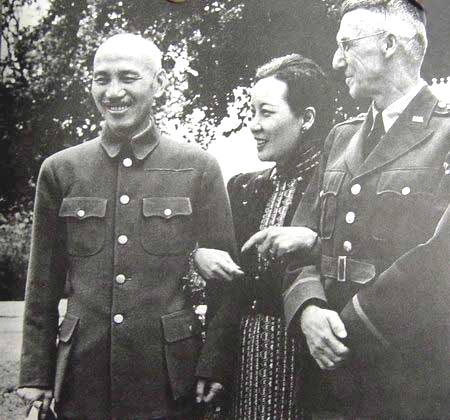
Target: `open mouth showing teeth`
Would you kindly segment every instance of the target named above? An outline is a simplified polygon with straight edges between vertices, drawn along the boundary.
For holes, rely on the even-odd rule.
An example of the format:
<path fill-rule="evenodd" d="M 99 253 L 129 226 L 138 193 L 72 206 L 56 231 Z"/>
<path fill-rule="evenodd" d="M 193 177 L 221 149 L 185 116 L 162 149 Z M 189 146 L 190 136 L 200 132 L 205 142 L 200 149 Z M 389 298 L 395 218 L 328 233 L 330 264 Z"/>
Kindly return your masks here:
<path fill-rule="evenodd" d="M 107 110 L 113 112 L 121 112 L 126 110 L 130 107 L 127 105 L 106 105 Z"/>

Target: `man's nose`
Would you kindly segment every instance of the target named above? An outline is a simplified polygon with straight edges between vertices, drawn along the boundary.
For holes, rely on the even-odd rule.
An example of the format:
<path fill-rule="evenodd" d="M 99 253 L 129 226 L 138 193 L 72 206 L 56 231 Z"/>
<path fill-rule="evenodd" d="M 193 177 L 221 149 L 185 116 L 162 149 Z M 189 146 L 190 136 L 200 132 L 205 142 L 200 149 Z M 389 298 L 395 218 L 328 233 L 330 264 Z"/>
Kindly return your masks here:
<path fill-rule="evenodd" d="M 337 48 L 334 54 L 332 62 L 332 65 L 335 70 L 341 69 L 346 66 L 345 65 L 346 63 L 344 55 L 340 48 Z"/>
<path fill-rule="evenodd" d="M 125 95 L 125 92 L 120 82 L 112 80 L 108 86 L 106 90 L 106 96 L 108 99 L 112 99 L 121 98 Z"/>

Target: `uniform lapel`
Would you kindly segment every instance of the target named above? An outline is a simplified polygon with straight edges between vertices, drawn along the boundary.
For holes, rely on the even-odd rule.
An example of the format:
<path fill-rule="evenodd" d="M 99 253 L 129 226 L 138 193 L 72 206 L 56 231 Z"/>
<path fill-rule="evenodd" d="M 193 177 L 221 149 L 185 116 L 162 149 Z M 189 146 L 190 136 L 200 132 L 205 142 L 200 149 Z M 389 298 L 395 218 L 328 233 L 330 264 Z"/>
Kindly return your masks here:
<path fill-rule="evenodd" d="M 426 86 L 413 100 L 399 117 L 395 123 L 373 150 L 366 160 L 359 166 L 357 171 L 352 173 L 357 177 L 360 177 L 392 162 L 429 137 L 434 132 L 428 126 L 428 122 L 438 101 Z"/>
<path fill-rule="evenodd" d="M 346 164 L 348 168 L 352 174 L 356 174 L 363 163 L 363 158 L 362 151 L 363 143 L 369 132 L 370 131 L 372 122 L 371 110 L 370 108 L 363 123 L 353 136 L 350 141 L 346 149 L 345 154 L 345 158 Z"/>

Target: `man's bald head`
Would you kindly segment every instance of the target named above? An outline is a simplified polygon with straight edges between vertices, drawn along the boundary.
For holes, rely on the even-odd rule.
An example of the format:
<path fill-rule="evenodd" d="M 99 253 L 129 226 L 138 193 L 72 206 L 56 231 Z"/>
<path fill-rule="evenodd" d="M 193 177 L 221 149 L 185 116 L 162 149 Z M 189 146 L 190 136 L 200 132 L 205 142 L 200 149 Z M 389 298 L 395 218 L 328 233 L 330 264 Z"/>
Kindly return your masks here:
<path fill-rule="evenodd" d="M 142 36 L 129 33 L 122 33 L 113 36 L 104 41 L 97 50 L 94 59 L 94 66 L 99 57 L 107 55 L 106 56 L 120 52 L 134 58 L 139 57 L 139 59 L 145 61 L 146 63 L 153 72 L 159 71 L 162 67 L 162 54 L 158 47 L 150 40 L 142 37 Z"/>

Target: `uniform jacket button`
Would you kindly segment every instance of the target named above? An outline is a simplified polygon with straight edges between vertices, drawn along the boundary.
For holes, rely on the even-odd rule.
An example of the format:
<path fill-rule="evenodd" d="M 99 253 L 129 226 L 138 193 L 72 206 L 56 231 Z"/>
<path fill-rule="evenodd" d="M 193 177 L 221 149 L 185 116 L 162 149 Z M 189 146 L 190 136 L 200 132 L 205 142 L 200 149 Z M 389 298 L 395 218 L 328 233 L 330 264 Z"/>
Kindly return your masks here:
<path fill-rule="evenodd" d="M 122 160 L 124 161 L 122 162 L 124 167 L 128 167 L 127 168 L 132 166 L 133 162 L 130 158 L 126 158 Z"/>
<path fill-rule="evenodd" d="M 124 320 L 124 318 L 122 314 L 115 314 L 113 318 L 114 322 L 114 323 L 119 324 L 121 324 Z"/>
<path fill-rule="evenodd" d="M 410 194 L 411 190 L 410 187 L 406 186 L 404 187 L 403 187 L 401 191 L 402 195 L 406 196 L 406 195 Z"/>
<path fill-rule="evenodd" d="M 123 274 L 118 274 L 116 277 L 116 281 L 118 284 L 122 284 L 125 283 L 126 279 L 125 275 Z"/>
<path fill-rule="evenodd" d="M 358 195 L 361 191 L 361 185 L 359 184 L 355 184 L 353 185 L 352 185 L 351 189 L 351 193 L 354 195 Z"/>
<path fill-rule="evenodd" d="M 164 211 L 164 215 L 166 216 L 170 216 L 172 214 L 172 210 L 170 208 L 166 208 Z"/>
<path fill-rule="evenodd" d="M 352 211 L 351 211 L 347 213 L 345 218 L 347 223 L 350 224 L 354 223 L 356 216 L 356 214 Z"/>
<path fill-rule="evenodd" d="M 344 241 L 343 243 L 343 247 L 344 251 L 349 252 L 353 251 L 352 250 L 352 243 L 349 241 Z"/>
<path fill-rule="evenodd" d="M 85 216 L 85 210 L 81 209 L 77 211 L 77 215 L 80 219 L 81 218 Z"/>
<path fill-rule="evenodd" d="M 119 199 L 121 204 L 125 204 L 124 205 L 129 203 L 130 201 L 130 197 L 127 195 L 123 195 L 119 197 L 121 198 Z"/>
<path fill-rule="evenodd" d="M 128 237 L 125 235 L 120 235 L 118 238 L 118 243 L 122 245 L 126 244 L 128 241 Z"/>

